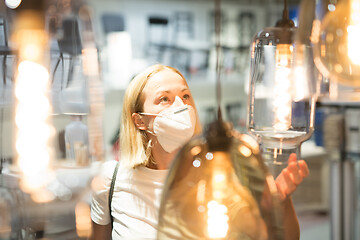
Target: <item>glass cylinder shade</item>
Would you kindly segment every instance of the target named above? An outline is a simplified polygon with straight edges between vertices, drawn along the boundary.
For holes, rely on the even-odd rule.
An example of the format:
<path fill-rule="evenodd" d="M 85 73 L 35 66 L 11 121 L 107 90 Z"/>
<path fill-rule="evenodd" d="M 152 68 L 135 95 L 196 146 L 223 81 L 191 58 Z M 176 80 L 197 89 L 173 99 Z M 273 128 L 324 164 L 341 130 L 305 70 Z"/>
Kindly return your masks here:
<path fill-rule="evenodd" d="M 234 132 L 222 122 L 215 122 L 204 135 L 193 139 L 180 150 L 171 167 L 165 184 L 159 214 L 158 239 L 283 239 L 282 214 L 279 207 L 279 201 L 274 179 L 269 173 L 260 156 L 257 143 L 249 136 Z"/>
<path fill-rule="evenodd" d="M 323 4 L 327 6 L 326 13 L 322 19 L 315 20 L 312 38 L 312 41 L 314 45 L 314 60 L 317 67 L 324 76 L 332 81 L 336 81 L 341 84 L 356 87 L 360 87 L 360 48 L 359 44 L 360 34 L 360 0 L 341 0 L 336 5 L 332 4 Z"/>
<path fill-rule="evenodd" d="M 265 161 L 277 165 L 281 165 L 287 162 L 288 158 L 291 153 L 300 154 L 300 144 L 311 136 L 314 126 L 315 94 L 315 82 L 312 51 L 310 46 L 293 44 L 296 28 L 270 27 L 261 31 L 256 35 L 252 44 L 251 53 L 251 69 L 249 89 L 248 110 L 248 120 L 247 124 L 249 132 L 256 137 L 263 150 L 263 156 Z"/>

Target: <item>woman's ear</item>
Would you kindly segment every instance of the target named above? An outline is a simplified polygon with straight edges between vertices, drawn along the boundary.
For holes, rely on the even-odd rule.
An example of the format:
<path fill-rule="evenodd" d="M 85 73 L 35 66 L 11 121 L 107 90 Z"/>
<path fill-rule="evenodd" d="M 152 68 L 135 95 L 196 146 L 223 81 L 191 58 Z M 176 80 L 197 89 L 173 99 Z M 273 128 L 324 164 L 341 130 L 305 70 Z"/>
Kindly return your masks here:
<path fill-rule="evenodd" d="M 139 130 L 147 130 L 147 127 L 142 116 L 141 115 L 137 113 L 133 113 L 132 116 L 132 118 L 136 126 Z"/>

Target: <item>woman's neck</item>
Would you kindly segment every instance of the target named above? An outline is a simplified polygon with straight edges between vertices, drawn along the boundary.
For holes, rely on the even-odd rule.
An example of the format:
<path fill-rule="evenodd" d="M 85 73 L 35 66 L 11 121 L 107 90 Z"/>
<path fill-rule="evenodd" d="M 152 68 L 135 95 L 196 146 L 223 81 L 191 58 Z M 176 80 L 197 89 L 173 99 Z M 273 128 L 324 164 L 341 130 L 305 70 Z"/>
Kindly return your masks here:
<path fill-rule="evenodd" d="M 149 162 L 148 167 L 152 169 L 162 170 L 167 169 L 171 166 L 170 165 L 176 154 L 176 151 L 175 151 L 171 153 L 166 152 L 159 144 L 154 144 L 154 145 L 152 148 L 152 154 L 154 162 Z"/>

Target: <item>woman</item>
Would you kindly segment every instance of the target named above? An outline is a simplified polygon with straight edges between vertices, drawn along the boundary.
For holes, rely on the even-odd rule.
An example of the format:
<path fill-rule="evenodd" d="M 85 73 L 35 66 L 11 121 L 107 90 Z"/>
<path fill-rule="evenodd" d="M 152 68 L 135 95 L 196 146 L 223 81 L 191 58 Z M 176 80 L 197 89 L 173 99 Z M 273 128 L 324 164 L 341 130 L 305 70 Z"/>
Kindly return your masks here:
<path fill-rule="evenodd" d="M 111 235 L 115 239 L 156 239 L 156 228 L 162 188 L 169 167 L 178 149 L 194 135 L 200 133 L 201 129 L 194 101 L 184 77 L 179 71 L 171 67 L 158 64 L 150 67 L 133 79 L 125 93 L 123 107 L 121 127 L 121 152 L 120 167 L 118 172 L 112 200 L 111 215 L 114 219 L 112 227 L 108 204 L 109 187 L 115 163 L 109 161 L 104 168 L 106 172 L 107 183 L 105 188 L 94 195 L 92 206 L 93 235 L 91 239 L 110 239 Z M 308 169 L 304 161 L 299 161 L 298 166 L 293 157 L 289 161 L 289 165 L 282 173 L 277 182 L 279 190 L 282 194 L 284 201 L 285 218 L 288 235 L 287 239 L 299 239 L 299 229 L 295 213 L 289 196 L 308 173 Z"/>

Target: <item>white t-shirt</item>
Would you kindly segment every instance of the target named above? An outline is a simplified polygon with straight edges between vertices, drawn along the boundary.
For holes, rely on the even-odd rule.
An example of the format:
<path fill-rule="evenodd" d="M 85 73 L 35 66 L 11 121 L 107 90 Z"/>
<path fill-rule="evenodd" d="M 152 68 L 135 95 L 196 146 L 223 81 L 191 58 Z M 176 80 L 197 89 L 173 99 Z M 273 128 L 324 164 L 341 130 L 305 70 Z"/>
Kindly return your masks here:
<path fill-rule="evenodd" d="M 156 239 L 157 232 L 158 214 L 163 186 L 168 170 L 155 170 L 144 167 L 138 167 L 134 169 L 122 169 L 120 166 L 117 176 L 112 201 L 112 215 L 114 220 L 113 225 L 112 237 L 114 240 L 119 239 Z M 104 163 L 103 170 L 106 179 L 106 183 L 103 189 L 94 194 L 91 207 L 91 217 L 94 222 L 101 225 L 105 225 L 110 223 L 110 215 L 108 207 L 108 198 L 110 185 L 116 162 L 115 160 Z"/>

